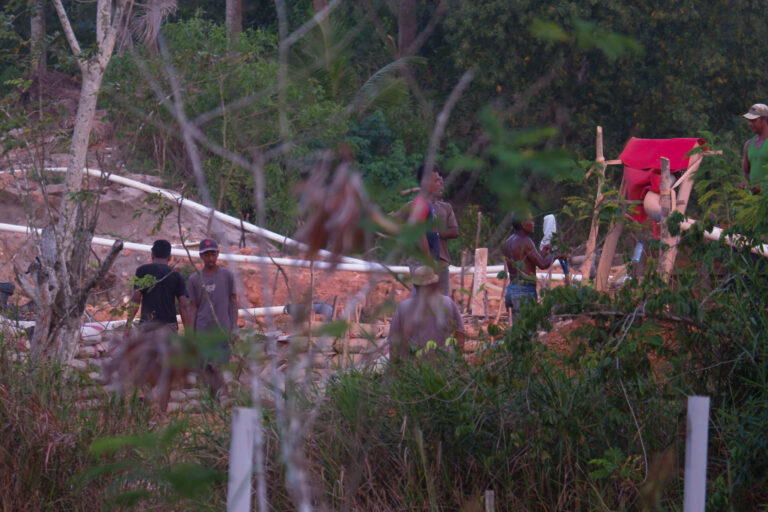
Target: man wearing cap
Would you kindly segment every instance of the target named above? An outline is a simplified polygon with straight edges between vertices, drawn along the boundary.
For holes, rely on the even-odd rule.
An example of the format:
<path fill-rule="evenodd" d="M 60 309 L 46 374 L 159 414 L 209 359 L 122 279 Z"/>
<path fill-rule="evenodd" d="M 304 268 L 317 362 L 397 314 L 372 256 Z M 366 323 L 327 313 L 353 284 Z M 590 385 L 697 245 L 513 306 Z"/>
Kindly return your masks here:
<path fill-rule="evenodd" d="M 460 351 L 464 348 L 465 332 L 463 320 L 457 306 L 452 299 L 440 293 L 439 277 L 430 266 L 420 266 L 413 271 L 414 292 L 412 297 L 406 299 L 398 305 L 392 320 L 388 337 L 390 344 L 390 354 L 392 359 L 403 357 L 420 350 L 428 349 L 428 342 L 434 342 L 439 348 L 446 348 L 451 337 Z"/>
<path fill-rule="evenodd" d="M 768 136 L 768 106 L 764 104 L 754 104 L 743 117 L 748 120 L 750 129 L 755 135 L 746 141 L 744 145 L 742 161 L 742 167 L 746 181 L 746 185 L 750 186 L 753 192 L 758 193 L 761 191 L 761 186 L 768 176 L 768 170 L 765 165 L 768 165 L 768 144 L 764 144 Z"/>
<path fill-rule="evenodd" d="M 219 254 L 217 241 L 207 238 L 200 242 L 199 254 L 203 262 L 203 269 L 190 275 L 187 285 L 191 324 L 194 330 L 214 335 L 209 354 L 204 354 L 206 361 L 222 364 L 228 363 L 230 353 L 229 340 L 230 335 L 237 326 L 237 299 L 234 275 L 229 269 L 217 265 L 217 259 Z M 205 375 L 215 392 L 222 385 L 216 375 L 213 376 L 214 383 Z M 217 373 L 211 365 L 207 364 L 205 370 L 209 373 Z"/>
<path fill-rule="evenodd" d="M 141 307 L 140 320 L 143 328 L 151 328 L 151 326 L 163 326 L 169 328 L 174 334 L 178 332 L 176 299 L 178 299 L 181 316 L 185 328 L 189 328 L 187 313 L 186 290 L 183 277 L 169 266 L 171 255 L 171 244 L 166 240 L 156 240 L 151 249 L 151 263 L 145 264 L 138 267 L 135 274 L 134 292 L 130 302 L 126 326 L 130 329 L 137 311 Z"/>

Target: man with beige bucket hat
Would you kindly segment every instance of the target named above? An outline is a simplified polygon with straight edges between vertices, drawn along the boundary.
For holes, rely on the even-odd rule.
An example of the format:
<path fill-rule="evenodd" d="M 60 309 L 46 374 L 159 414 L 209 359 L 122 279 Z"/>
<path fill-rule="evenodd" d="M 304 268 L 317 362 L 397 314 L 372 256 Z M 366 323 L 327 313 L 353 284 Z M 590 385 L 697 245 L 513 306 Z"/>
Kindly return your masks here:
<path fill-rule="evenodd" d="M 451 346 L 448 340 L 454 339 L 457 350 L 462 351 L 465 340 L 465 331 L 463 319 L 455 303 L 451 298 L 441 294 L 439 277 L 432 267 L 424 265 L 413 270 L 413 278 L 414 292 L 412 297 L 406 299 L 398 305 L 391 323 L 388 339 L 390 343 L 390 357 L 394 359 L 406 356 L 420 350 L 428 351 L 428 344 L 431 340 L 439 349 Z"/>

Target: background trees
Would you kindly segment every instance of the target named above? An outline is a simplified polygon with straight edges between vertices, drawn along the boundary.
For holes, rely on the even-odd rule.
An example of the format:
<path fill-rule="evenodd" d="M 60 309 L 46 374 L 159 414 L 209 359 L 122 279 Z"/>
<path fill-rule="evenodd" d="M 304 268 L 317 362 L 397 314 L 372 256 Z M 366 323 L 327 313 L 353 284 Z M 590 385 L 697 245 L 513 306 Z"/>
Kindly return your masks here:
<path fill-rule="evenodd" d="M 713 3 L 660 1 L 651 6 L 622 2 L 430 2 L 362 0 L 343 4 L 280 57 L 277 16 L 272 2 L 259 0 L 243 5 L 243 33 L 233 41 L 219 1 L 185 1 L 165 29 L 157 53 L 139 43 L 105 65 L 104 13 L 96 18 L 97 4 L 61 0 L 72 26 L 63 38 L 50 4 L 45 4 L 48 68 L 80 78 L 84 120 L 91 119 L 102 71 L 107 73 L 98 99 L 116 124 L 126 168 L 162 175 L 170 184 L 232 213 L 253 216 L 261 205 L 266 226 L 290 234 L 299 222 L 294 187 L 305 179 L 320 150 L 333 149 L 361 170 L 374 201 L 388 211 L 405 201 L 397 192 L 415 183 L 411 172 L 424 159 L 435 116 L 467 67 L 477 76 L 457 106 L 439 152 L 439 164 L 452 171 L 448 192 L 461 218 L 465 246 L 473 244 L 475 214 L 481 209 L 487 218 L 480 243 L 491 246 L 504 235 L 506 214 L 528 208 L 562 211 L 565 196 L 583 197 L 587 186 L 574 160 L 591 158 L 594 125 L 605 126 L 607 155 L 617 154 L 627 137 L 691 136 L 706 128 L 711 144 L 737 148 L 747 133 L 739 116 L 750 103 L 766 100 L 760 64 L 768 48 L 761 6 L 750 0 Z M 687 239 L 693 271 L 676 274 L 678 288 L 664 286 L 651 275 L 610 297 L 581 287 L 559 289 L 530 311 L 486 367 L 448 359 L 444 368 L 416 364 L 391 377 L 352 373 L 332 382 L 324 409 L 311 412 L 318 421 L 308 459 L 321 496 L 338 509 L 362 503 L 383 508 L 434 508 L 437 501 L 462 507 L 480 491 L 496 484 L 523 508 L 634 508 L 642 498 L 641 482 L 657 483 L 673 502 L 679 491 L 643 460 L 646 454 L 674 452 L 682 419 L 679 397 L 696 391 L 714 396 L 716 428 L 712 507 L 748 510 L 765 502 L 765 469 L 755 455 L 765 452 L 765 267 L 718 245 L 702 246 L 695 232 Z M 30 462 L 32 476 L 49 458 L 29 430 L 29 402 L 49 417 L 68 418 L 63 431 L 82 431 L 84 440 L 64 445 L 80 468 L 95 418 L 79 424 L 66 405 L 75 401 L 56 380 L 39 373 L 43 383 L 24 381 L 27 369 L 12 361 L 13 372 L 3 373 L 2 417 L 14 418 L 6 451 Z M 9 130 L 28 127 L 33 109 L 14 100 L 28 91 L 39 31 L 31 32 L 34 2 L 6 2 L 0 24 L 0 49 L 4 150 L 14 146 Z M 707 160 L 697 187 L 700 211 L 710 219 L 724 219 L 756 242 L 766 235 L 766 196 L 748 198 L 728 184 L 740 178 L 734 152 L 725 159 Z M 162 440 L 145 437 L 106 444 L 141 448 L 90 475 L 118 472 L 120 484 L 159 479 L 158 495 L 188 481 L 165 469 L 166 453 L 154 449 Z M 60 226 L 49 265 L 61 286 L 81 285 L 88 229 L 71 229 Z M 226 411 L 209 430 L 190 428 L 184 456 L 223 469 L 222 446 L 226 445 Z M 583 318 L 568 340 L 572 352 L 562 354 L 531 342 L 551 321 L 572 316 Z M 76 194 L 89 133 L 85 123 L 73 135 L 68 192 Z M 287 4 L 283 22 L 289 31 L 302 26 L 324 3 L 305 0 Z M 290 509 L 278 462 L 269 467 L 274 502 Z M 59 483 L 72 469 L 62 463 L 46 489 L 77 502 Z M 253 163 L 263 163 L 265 201 L 256 203 Z M 378 496 L 369 489 L 388 489 L 393 474 L 403 479 L 397 493 Z M 195 130 L 204 136 L 192 154 L 186 135 Z M 81 309 L 67 309 L 69 338 Z M 267 416 L 271 436 L 281 437 L 281 422 Z M 73 198 L 63 223 L 77 217 L 80 203 Z M 361 469 L 368 456 L 376 462 L 375 471 Z M 108 493 L 96 483 L 87 488 L 100 497 Z M 281 64 L 287 70 L 284 89 L 278 78 Z M 68 304 L 80 307 L 82 297 L 70 296 Z M 29 495 L 39 497 L 38 486 L 29 485 Z M 77 250 L 79 268 L 68 265 Z M 221 509 L 220 492 L 210 501 Z M 637 412 L 641 426 L 627 418 Z"/>

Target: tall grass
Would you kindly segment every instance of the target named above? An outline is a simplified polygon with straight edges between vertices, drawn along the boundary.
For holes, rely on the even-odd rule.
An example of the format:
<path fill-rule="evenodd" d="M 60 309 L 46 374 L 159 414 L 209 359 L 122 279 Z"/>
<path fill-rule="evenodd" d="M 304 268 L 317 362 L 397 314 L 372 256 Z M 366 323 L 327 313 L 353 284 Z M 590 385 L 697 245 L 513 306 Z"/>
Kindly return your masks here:
<path fill-rule="evenodd" d="M 348 369 L 337 373 L 320 389 L 295 383 L 274 396 L 274 405 L 262 404 L 269 506 L 274 510 L 294 510 L 289 475 L 298 468 L 310 476 L 313 505 L 320 510 L 481 510 L 484 492 L 494 490 L 498 510 L 680 510 L 682 506 L 686 395 L 705 394 L 712 398 L 709 453 L 708 507 L 712 510 L 757 510 L 768 505 L 768 467 L 764 461 L 768 440 L 768 316 L 763 309 L 768 299 L 768 266 L 713 245 L 710 252 L 692 254 L 695 272 L 677 274 L 676 286 L 666 286 L 651 273 L 609 296 L 581 286 L 556 288 L 524 312 L 502 344 L 470 363 L 454 354 L 440 354 L 435 358 L 398 361 L 381 372 Z M 229 410 L 209 401 L 200 412 L 171 419 L 154 416 L 146 404 L 134 399 L 105 398 L 96 409 L 80 410 L 74 405 L 86 381 L 55 366 L 38 366 L 11 358 L 8 349 L 0 351 L 0 504 L 4 510 L 100 510 L 108 505 L 127 510 L 223 510 L 230 423 Z M 553 318 L 574 321 L 563 348 L 555 350 L 540 341 L 538 332 L 551 330 Z M 707 274 L 709 267 L 727 271 L 727 276 Z M 299 443 L 286 458 L 285 443 Z M 234 401 L 247 405 L 247 396 Z M 724 267 L 708 266 L 714 260 Z"/>
<path fill-rule="evenodd" d="M 342 374 L 329 388 L 325 410 L 312 439 L 312 456 L 326 485 L 331 508 L 341 510 L 458 510 L 477 505 L 486 490 L 494 490 L 501 510 L 614 510 L 638 508 L 639 488 L 644 479 L 643 450 L 624 395 L 613 373 L 577 368 L 532 340 L 524 353 L 491 352 L 482 367 L 473 367 L 448 354 L 436 361 L 409 361 L 380 376 L 358 372 Z M 629 384 L 628 391 L 642 430 L 646 451 L 657 454 L 676 442 L 682 408 L 678 399 L 654 395 L 660 391 Z"/>
<path fill-rule="evenodd" d="M 54 364 L 34 364 L 26 358 L 16 358 L 10 341 L 0 337 L 0 500 L 0 511 L 74 510 L 83 511 L 99 511 L 111 508 L 128 509 L 178 510 L 180 506 L 188 510 L 220 510 L 224 505 L 224 489 L 221 481 L 227 465 L 226 457 L 229 438 L 227 412 L 206 403 L 206 414 L 201 414 L 192 422 L 181 422 L 156 414 L 136 393 L 123 397 L 102 393 L 87 407 L 81 407 L 83 391 L 95 385 L 88 377 Z"/>

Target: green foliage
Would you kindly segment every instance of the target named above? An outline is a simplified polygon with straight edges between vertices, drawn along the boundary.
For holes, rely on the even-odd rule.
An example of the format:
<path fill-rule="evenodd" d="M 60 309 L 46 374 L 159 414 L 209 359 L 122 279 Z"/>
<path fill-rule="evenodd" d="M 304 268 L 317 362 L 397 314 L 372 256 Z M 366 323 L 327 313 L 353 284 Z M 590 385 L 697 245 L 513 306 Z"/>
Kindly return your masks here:
<path fill-rule="evenodd" d="M 127 506 L 135 507 L 151 503 L 155 506 L 167 505 L 193 507 L 204 510 L 209 508 L 200 502 L 200 498 L 209 496 L 212 487 L 223 480 L 221 473 L 214 468 L 202 466 L 198 463 L 180 460 L 176 456 L 190 431 L 190 426 L 180 422 L 171 424 L 163 430 L 137 435 L 110 437 L 99 439 L 92 444 L 90 452 L 100 463 L 77 477 L 82 486 L 101 478 L 108 478 L 110 499 L 106 504 L 108 508 Z M 145 482 L 153 482 L 148 487 Z"/>
<path fill-rule="evenodd" d="M 196 120 L 210 141 L 225 151 L 246 155 L 274 148 L 283 142 L 279 136 L 276 79 L 277 67 L 275 59 L 276 41 L 274 35 L 261 31 L 246 31 L 237 41 L 236 47 L 230 48 L 225 28 L 195 17 L 186 21 L 167 25 L 164 31 L 172 61 L 182 85 L 186 115 Z M 159 83 L 162 88 L 170 90 L 162 59 L 143 56 L 138 61 L 130 55 L 114 58 L 105 82 L 105 100 L 122 110 L 115 110 L 116 120 L 126 141 L 133 149 L 134 165 L 148 157 L 159 162 L 161 173 L 175 180 L 195 183 L 182 140 L 171 127 L 175 124 L 171 113 L 163 107 L 157 108 L 162 99 L 155 96 L 148 82 L 141 79 L 143 70 L 156 77 L 166 77 Z M 292 131 L 299 134 L 290 153 L 268 163 L 264 170 L 268 199 L 266 205 L 267 225 L 286 233 L 294 228 L 296 205 L 291 191 L 305 173 L 306 157 L 311 150 L 335 144 L 344 132 L 346 124 L 337 118 L 342 106 L 329 99 L 318 80 L 306 77 L 291 82 L 288 89 L 289 121 Z M 222 209 L 238 214 L 253 214 L 254 173 L 212 153 L 204 152 L 202 166 L 214 199 Z"/>
<path fill-rule="evenodd" d="M 0 335 L 0 423 L 2 430 L 0 437 L 0 467 L 3 475 L 0 479 L 0 503 L 4 509 L 21 511 L 65 509 L 78 510 L 101 510 L 101 504 L 106 498 L 102 480 L 76 489 L 71 485 L 73 477 L 91 465 L 87 447 L 94 439 L 119 433 L 140 432 L 146 428 L 150 409 L 132 397 L 121 399 L 104 399 L 105 406 L 109 408 L 109 414 L 97 409 L 77 407 L 81 390 L 96 383 L 55 365 L 37 365 L 25 359 L 14 358 L 18 352 L 12 348 L 20 341 Z"/>
<path fill-rule="evenodd" d="M 346 141 L 358 162 L 359 168 L 370 195 L 385 212 L 394 211 L 401 207 L 404 201 L 399 191 L 412 187 L 416 180 L 415 170 L 423 160 L 421 154 L 408 154 L 404 140 L 396 137 L 383 112 L 377 110 L 353 126 Z"/>
<path fill-rule="evenodd" d="M 493 196 L 486 199 L 491 211 L 510 213 L 523 216 L 530 212 L 530 206 L 549 207 L 551 198 L 551 182 L 573 176 L 577 169 L 573 156 L 565 151 L 539 147 L 557 132 L 552 128 L 537 128 L 522 130 L 509 130 L 496 113 L 486 108 L 480 116 L 488 142 L 482 153 L 455 158 L 448 165 L 455 171 L 471 171 L 479 176 L 478 180 L 488 190 L 493 192 Z"/>

